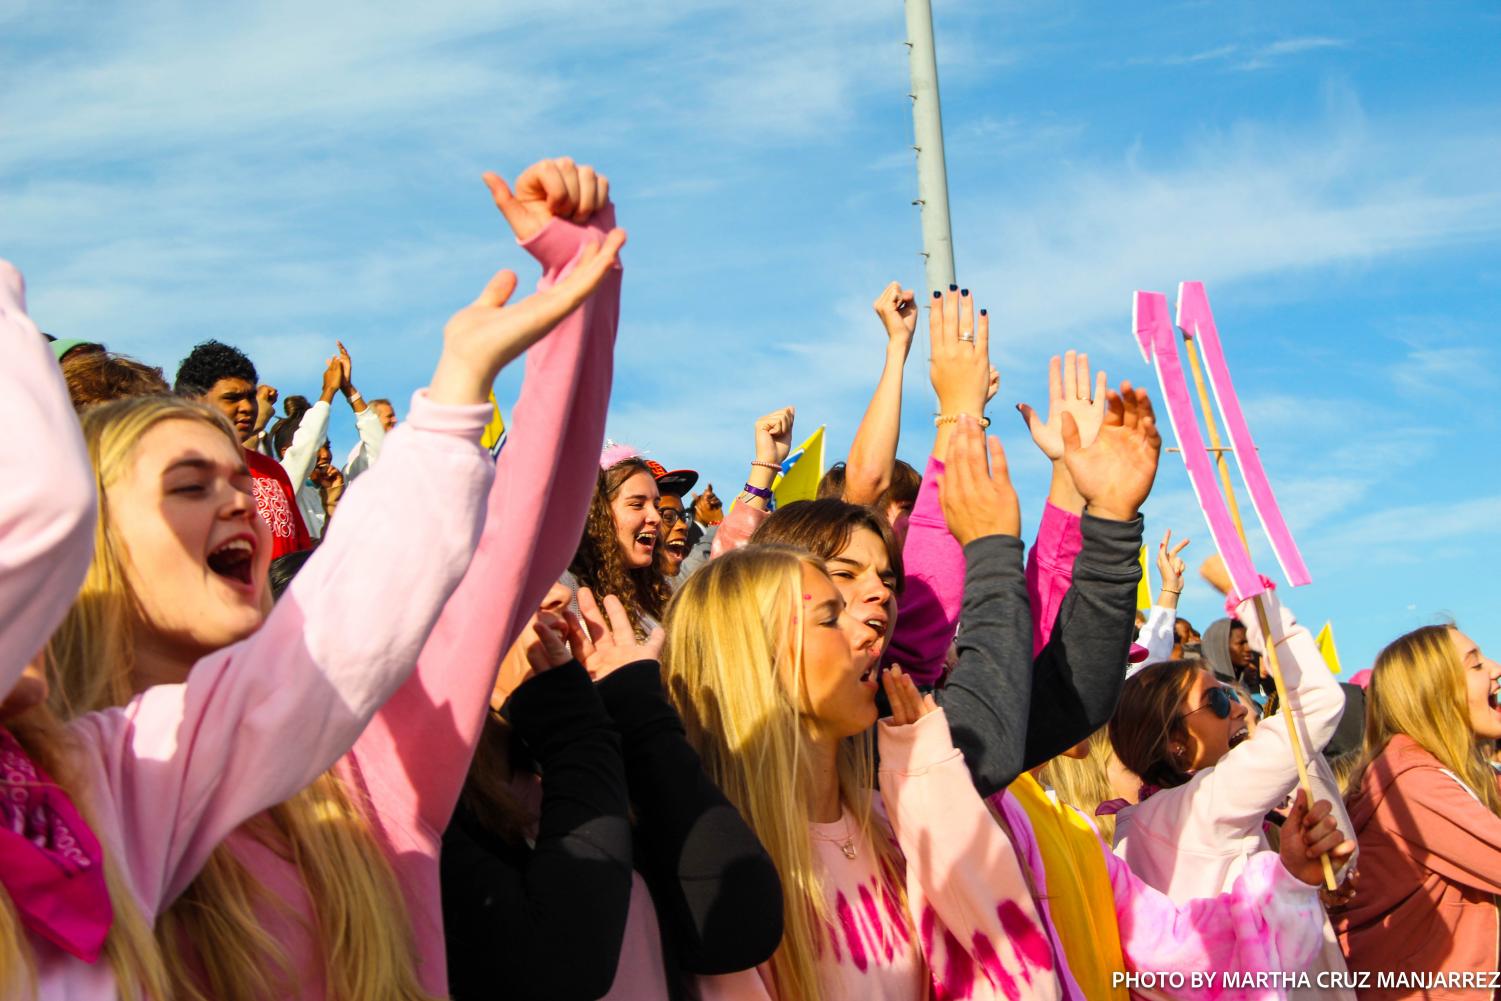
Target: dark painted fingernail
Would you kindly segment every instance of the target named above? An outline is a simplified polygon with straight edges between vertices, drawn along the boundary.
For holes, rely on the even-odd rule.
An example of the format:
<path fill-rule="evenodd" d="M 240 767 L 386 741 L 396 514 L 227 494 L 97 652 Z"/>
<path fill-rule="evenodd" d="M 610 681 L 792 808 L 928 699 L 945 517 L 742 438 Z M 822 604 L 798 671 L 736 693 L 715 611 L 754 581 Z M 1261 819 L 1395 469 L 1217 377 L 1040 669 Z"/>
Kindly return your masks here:
<path fill-rule="evenodd" d="M 942 294 L 940 290 L 935 290 L 933 293 L 933 298 L 937 299 L 941 298 Z"/>
<path fill-rule="evenodd" d="M 956 284 L 952 284 L 948 287 L 950 292 L 957 291 L 958 287 Z"/>
<path fill-rule="evenodd" d="M 965 297 L 969 297 L 969 289 L 962 289 L 960 294 Z"/>
<path fill-rule="evenodd" d="M 988 310 L 983 308 L 979 311 L 981 316 L 988 316 Z"/>

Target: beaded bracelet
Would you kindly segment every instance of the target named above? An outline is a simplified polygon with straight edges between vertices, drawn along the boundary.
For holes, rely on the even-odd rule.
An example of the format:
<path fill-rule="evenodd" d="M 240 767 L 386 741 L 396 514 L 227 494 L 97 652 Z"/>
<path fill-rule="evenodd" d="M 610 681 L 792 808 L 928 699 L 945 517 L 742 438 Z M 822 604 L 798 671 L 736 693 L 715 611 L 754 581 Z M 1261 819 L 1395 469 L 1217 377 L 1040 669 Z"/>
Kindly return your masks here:
<path fill-rule="evenodd" d="M 954 415 L 940 415 L 935 417 L 935 427 L 940 427 L 946 424 L 957 423 L 964 414 L 958 414 Z M 977 418 L 979 424 L 982 429 L 987 429 L 990 425 L 990 420 L 982 415 L 981 417 Z"/>
<path fill-rule="evenodd" d="M 758 460 L 753 460 L 750 464 L 750 466 L 764 468 L 780 473 L 783 470 L 781 464 L 773 462 Z"/>

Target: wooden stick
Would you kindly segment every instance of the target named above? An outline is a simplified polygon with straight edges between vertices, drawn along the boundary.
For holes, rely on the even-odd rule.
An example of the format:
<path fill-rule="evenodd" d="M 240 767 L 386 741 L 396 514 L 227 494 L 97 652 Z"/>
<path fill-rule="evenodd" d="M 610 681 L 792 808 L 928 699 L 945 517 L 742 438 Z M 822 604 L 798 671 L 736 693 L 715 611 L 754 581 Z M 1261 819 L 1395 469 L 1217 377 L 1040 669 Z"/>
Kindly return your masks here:
<path fill-rule="evenodd" d="M 1268 672 L 1272 677 L 1279 701 L 1280 711 L 1286 723 L 1300 787 L 1305 791 L 1309 809 L 1314 805 L 1314 793 L 1308 773 L 1301 740 L 1295 721 L 1280 665 L 1274 638 L 1262 594 L 1252 597 L 1267 657 Z M 1209 451 L 1214 452 L 1230 513 L 1243 545 L 1250 549 L 1236 499 L 1225 453 L 1230 450 L 1222 446 L 1198 353 L 1198 346 L 1194 338 L 1184 330 L 1183 335 L 1194 381 L 1203 412 L 1210 445 Z M 1321 858 L 1326 888 L 1332 892 L 1338 888 L 1331 859 L 1326 852 Z"/>

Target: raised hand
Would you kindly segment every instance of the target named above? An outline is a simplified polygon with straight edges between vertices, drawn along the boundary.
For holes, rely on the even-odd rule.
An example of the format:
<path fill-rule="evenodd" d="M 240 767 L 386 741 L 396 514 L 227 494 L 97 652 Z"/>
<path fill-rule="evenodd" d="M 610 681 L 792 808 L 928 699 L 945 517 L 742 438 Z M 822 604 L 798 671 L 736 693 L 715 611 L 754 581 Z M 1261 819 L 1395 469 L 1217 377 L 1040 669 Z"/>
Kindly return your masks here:
<path fill-rule="evenodd" d="M 910 677 L 897 666 L 892 666 L 882 672 L 882 682 L 892 709 L 891 726 L 909 725 L 937 710 L 938 706 L 932 694 L 922 695 Z"/>
<path fill-rule="evenodd" d="M 901 288 L 900 283 L 894 281 L 889 283 L 873 303 L 873 309 L 881 320 L 886 331 L 891 346 L 900 347 L 904 353 L 909 350 L 915 330 L 918 312 L 915 303 L 914 291 Z"/>
<path fill-rule="evenodd" d="M 1156 563 L 1161 583 L 1162 590 L 1178 594 L 1183 590 L 1186 563 L 1180 556 L 1181 552 L 1190 544 L 1190 540 L 1185 539 L 1172 547 L 1171 530 L 1167 530 L 1160 544 L 1156 558 Z"/>
<path fill-rule="evenodd" d="M 723 518 L 723 507 L 721 499 L 714 493 L 713 483 L 708 483 L 704 492 L 693 499 L 692 506 L 695 521 L 702 526 L 710 526 L 719 524 Z"/>
<path fill-rule="evenodd" d="M 1069 350 L 1063 358 L 1052 356 L 1049 368 L 1049 403 L 1047 420 L 1043 421 L 1029 404 L 1019 403 L 1017 408 L 1038 447 L 1050 460 L 1059 461 L 1063 456 L 1062 422 L 1064 414 L 1071 414 L 1078 429 L 1081 445 L 1087 447 L 1096 439 L 1105 417 L 1107 393 L 1107 376 L 1104 370 L 1097 372 L 1092 385 L 1088 355 Z"/>
<path fill-rule="evenodd" d="M 1061 435 L 1064 447 L 1063 460 L 1078 492 L 1085 500 L 1089 513 L 1110 520 L 1129 521 L 1135 518 L 1155 479 L 1161 446 L 1151 402 L 1145 391 L 1132 388 L 1128 381 L 1123 381 L 1119 393 L 1108 391 L 1106 413 L 1095 441 L 1086 447 L 1082 442 L 1079 427 L 1072 413 L 1065 411 L 1062 416 Z"/>
<path fill-rule="evenodd" d="M 572 623 L 569 640 L 574 655 L 597 682 L 619 668 L 639 660 L 658 660 L 666 635 L 659 626 L 643 641 L 638 641 L 625 609 L 618 597 L 611 595 L 604 596 L 602 609 L 589 588 L 579 588 L 578 601 L 581 622 Z"/>
<path fill-rule="evenodd" d="M 609 183 L 607 178 L 587 165 L 577 165 L 570 157 L 541 160 L 527 168 L 517 179 L 514 192 L 504 179 L 493 172 L 485 172 L 483 178 L 497 206 L 506 219 L 518 241 L 526 242 L 554 218 L 563 218 L 581 224 L 609 204 Z"/>
<path fill-rule="evenodd" d="M 347 349 L 340 341 L 336 341 L 338 352 L 337 357 L 341 372 L 341 379 L 340 390 L 347 394 L 353 391 L 352 376 L 352 359 Z"/>
<path fill-rule="evenodd" d="M 756 422 L 756 461 L 780 464 L 787 458 L 791 449 L 791 438 L 795 416 L 795 407 L 788 406 L 758 418 Z"/>
<path fill-rule="evenodd" d="M 435 402 L 450 404 L 488 403 L 491 384 L 500 370 L 546 334 L 591 295 L 615 263 L 626 238 L 625 230 L 616 228 L 601 241 L 592 241 L 585 245 L 571 271 L 557 283 L 512 305 L 506 305 L 517 285 L 516 273 L 506 269 L 496 273 L 476 300 L 450 318 L 444 332 L 444 348 L 427 394 Z"/>
<path fill-rule="evenodd" d="M 324 402 L 331 402 L 333 397 L 339 390 L 344 378 L 342 365 L 339 357 L 337 355 L 329 357 L 323 376 L 320 400 Z"/>
<path fill-rule="evenodd" d="M 1305 790 L 1299 788 L 1288 816 L 1281 828 L 1280 856 L 1284 865 L 1293 876 L 1309 885 L 1324 886 L 1321 856 L 1327 854 L 1336 870 L 1355 852 L 1355 841 L 1346 840 L 1337 825 L 1328 801 L 1320 800 L 1309 809 Z"/>
<path fill-rule="evenodd" d="M 973 299 L 968 293 L 951 290 L 946 294 L 936 293 L 930 311 L 930 379 L 938 399 L 941 415 L 950 416 L 965 413 L 978 418 L 983 416 L 990 379 L 988 314 L 984 309 L 976 319 Z"/>
<path fill-rule="evenodd" d="M 944 472 L 939 474 L 939 497 L 950 532 L 961 545 L 967 545 L 976 539 L 992 535 L 1020 536 L 1019 500 L 1010 480 L 1005 455 L 998 438 L 989 438 L 990 468 L 986 466 L 986 439 L 977 421 L 968 415 L 961 417 L 950 439 Z"/>
<path fill-rule="evenodd" d="M 1229 595 L 1232 588 L 1232 583 L 1222 558 L 1218 553 L 1214 553 L 1203 562 L 1200 569 L 1201 576 L 1223 595 Z"/>

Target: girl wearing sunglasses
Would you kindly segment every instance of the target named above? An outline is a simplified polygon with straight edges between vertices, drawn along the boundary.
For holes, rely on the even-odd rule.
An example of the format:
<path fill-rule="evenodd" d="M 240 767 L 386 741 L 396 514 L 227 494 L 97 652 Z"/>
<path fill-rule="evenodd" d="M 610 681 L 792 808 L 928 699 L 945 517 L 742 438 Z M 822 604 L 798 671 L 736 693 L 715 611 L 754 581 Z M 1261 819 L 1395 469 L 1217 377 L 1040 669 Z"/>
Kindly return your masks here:
<path fill-rule="evenodd" d="M 1254 854 L 1270 847 L 1265 822 L 1268 814 L 1283 804 L 1298 780 L 1286 718 L 1279 714 L 1267 718 L 1251 732 L 1244 698 L 1194 661 L 1172 661 L 1145 668 L 1126 681 L 1108 733 L 1122 765 L 1141 778 L 1140 800 L 1117 813 L 1115 851 L 1147 883 L 1179 903 L 1226 892 Z M 1299 723 L 1299 736 L 1316 798 L 1332 801 L 1339 829 L 1353 841 L 1353 828 L 1341 805 L 1337 783 L 1320 753 L 1335 733 L 1345 702 L 1337 680 L 1324 664 L 1309 633 L 1269 590 L 1264 596 L 1291 706 Z M 1252 602 L 1227 603 L 1227 611 L 1245 624 L 1252 648 L 1264 653 L 1265 645 Z M 1326 921 L 1325 948 L 1310 970 L 1344 971 L 1344 959 Z M 1353 858 L 1333 858 L 1343 898 L 1353 892 Z"/>

